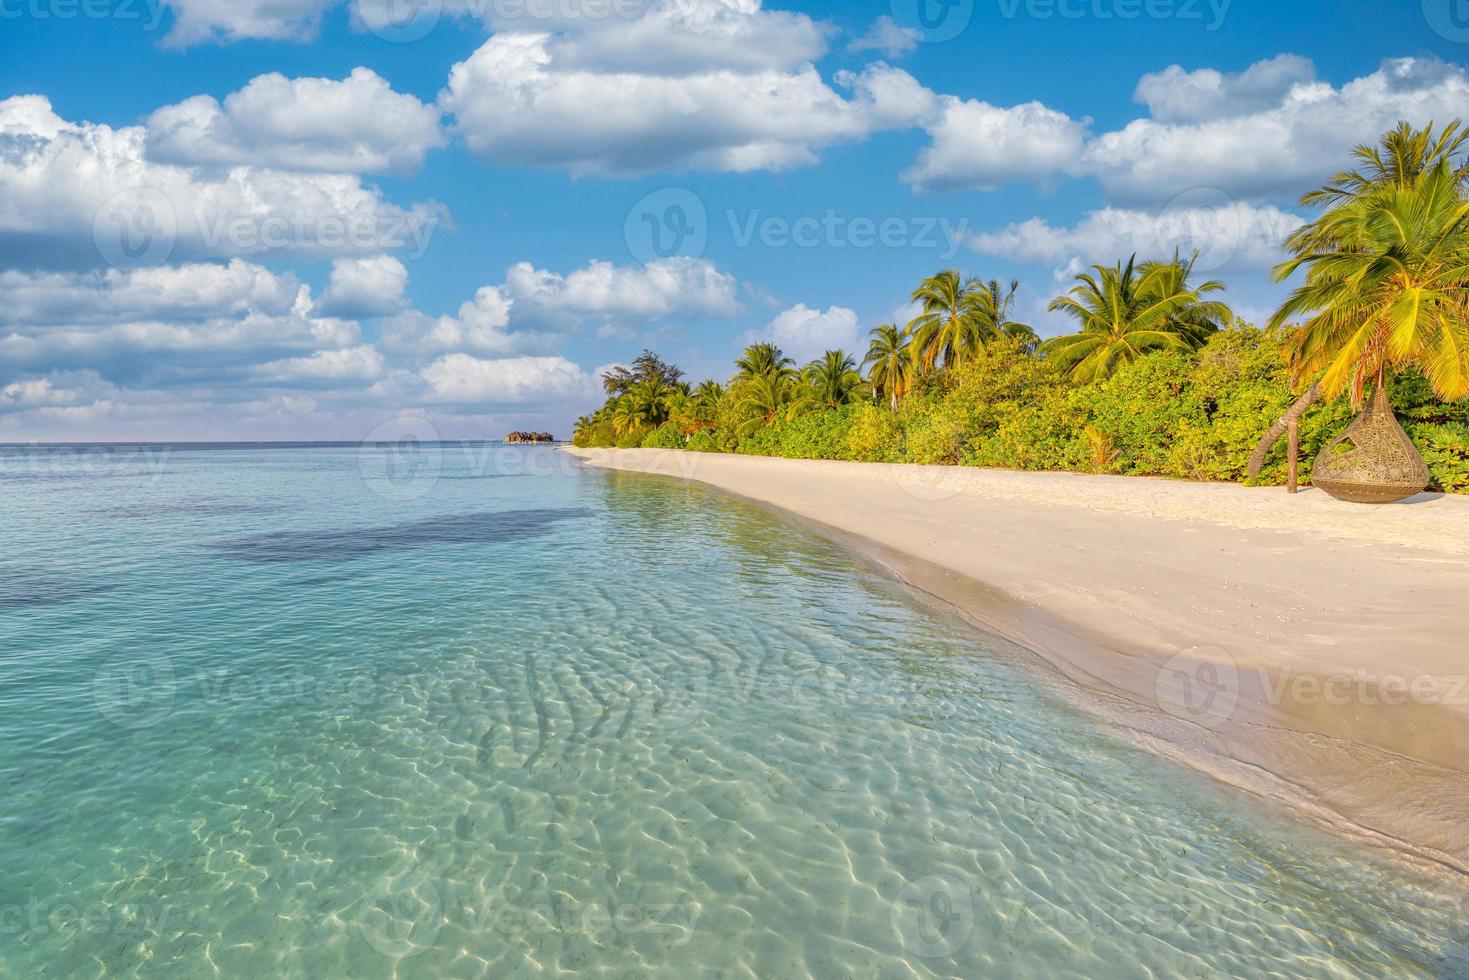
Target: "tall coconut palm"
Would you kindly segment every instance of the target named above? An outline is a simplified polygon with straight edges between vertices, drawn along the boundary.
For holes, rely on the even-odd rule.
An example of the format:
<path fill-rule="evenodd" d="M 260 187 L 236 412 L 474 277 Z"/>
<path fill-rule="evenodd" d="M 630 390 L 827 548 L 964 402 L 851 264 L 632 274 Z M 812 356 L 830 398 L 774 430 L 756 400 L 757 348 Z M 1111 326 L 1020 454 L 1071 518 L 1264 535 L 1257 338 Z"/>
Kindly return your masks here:
<path fill-rule="evenodd" d="M 717 407 L 720 401 L 725 397 L 726 391 L 723 385 L 711 379 L 700 383 L 693 391 L 694 396 L 702 406 L 712 410 Z"/>
<path fill-rule="evenodd" d="M 859 396 L 863 383 L 854 359 L 841 350 L 829 350 L 819 359 L 813 361 L 805 368 L 804 377 L 814 401 L 823 407 L 836 408 L 854 401 Z"/>
<path fill-rule="evenodd" d="M 1469 395 L 1469 204 L 1461 190 L 1462 176 L 1446 159 L 1408 182 L 1391 184 L 1326 213 L 1317 222 L 1326 241 L 1340 243 L 1323 251 L 1302 253 L 1274 270 L 1278 282 L 1304 269 L 1306 278 L 1271 319 L 1272 326 L 1301 320 L 1288 348 L 1296 378 L 1320 376 L 1321 393 L 1328 398 L 1346 392 L 1360 405 L 1366 381 L 1409 367 L 1422 371 L 1439 397 L 1449 401 Z"/>
<path fill-rule="evenodd" d="M 868 381 L 875 397 L 887 397 L 892 408 L 896 410 L 899 400 L 907 391 L 911 380 L 912 364 L 910 357 L 910 335 L 893 324 L 882 324 L 870 332 L 871 340 L 863 365 L 868 370 Z"/>
<path fill-rule="evenodd" d="M 740 417 L 736 432 L 742 437 L 751 435 L 762 427 L 772 424 L 785 413 L 801 407 L 808 398 L 792 377 L 763 374 L 741 382 L 732 388 L 731 393 L 734 400 L 734 406 Z"/>
<path fill-rule="evenodd" d="M 1341 251 L 1371 249 L 1371 242 L 1341 239 L 1341 235 L 1354 236 L 1361 225 L 1341 220 L 1341 210 L 1355 207 L 1383 191 L 1406 188 L 1427 173 L 1443 165 L 1450 170 L 1461 194 L 1469 180 L 1469 133 L 1457 119 L 1435 134 L 1433 123 L 1420 130 L 1405 122 L 1382 136 L 1377 147 L 1361 144 L 1351 154 L 1363 165 L 1357 170 L 1340 173 L 1324 186 L 1301 197 L 1302 207 L 1324 207 L 1327 211 L 1287 239 L 1287 248 L 1298 258 Z M 1301 417 L 1324 395 L 1323 385 L 1313 383 L 1298 400 L 1277 420 L 1260 440 L 1251 456 L 1247 470 L 1251 479 L 1261 475 L 1270 450 Z M 1278 315 L 1273 322 L 1285 322 Z"/>
<path fill-rule="evenodd" d="M 611 404 L 610 420 L 614 433 L 621 438 L 649 425 L 648 407 L 644 402 L 630 394 L 625 394 L 616 398 Z"/>
<path fill-rule="evenodd" d="M 639 405 L 648 425 L 658 426 L 667 419 L 668 413 L 667 403 L 670 397 L 683 391 L 678 386 L 670 384 L 658 377 L 651 377 L 635 383 L 629 388 L 625 397 L 632 399 Z"/>
<path fill-rule="evenodd" d="M 999 281 L 994 279 L 982 284 L 976 283 L 976 287 L 981 294 L 981 306 L 985 310 L 988 323 L 993 326 L 995 337 L 1001 336 L 1019 341 L 1023 346 L 1033 349 L 1039 342 L 1039 338 L 1032 326 L 1010 320 L 1009 315 L 1014 304 L 1019 287 L 1019 280 L 1011 280 L 1007 289 L 1002 290 Z"/>
<path fill-rule="evenodd" d="M 984 345 L 1001 336 L 1016 333 L 1034 335 L 1030 328 L 1010 321 L 1009 312 L 1018 289 L 1018 282 L 1013 280 L 1005 291 L 995 279 L 985 283 L 962 277 L 958 270 L 948 269 L 924 280 L 911 298 L 922 310 L 909 324 L 913 348 L 917 359 L 926 370 L 939 366 L 949 367 L 972 359 Z"/>
<path fill-rule="evenodd" d="M 1048 309 L 1064 313 L 1076 320 L 1081 329 L 1075 334 L 1054 338 L 1041 345 L 1041 351 L 1075 380 L 1086 383 L 1107 378 L 1120 367 L 1152 351 L 1197 349 L 1233 315 L 1226 305 L 1203 298 L 1224 288 L 1222 283 L 1212 280 L 1196 286 L 1190 284 L 1193 261 L 1149 262 L 1139 266 L 1134 257 L 1113 267 L 1094 266 L 1096 275 L 1085 273 L 1077 276 L 1078 284 L 1069 294 L 1053 300 Z"/>
<path fill-rule="evenodd" d="M 1421 131 L 1405 121 L 1383 135 L 1377 146 L 1359 145 L 1351 153 L 1362 165 L 1360 169 L 1339 173 L 1321 188 L 1307 193 L 1300 200 L 1300 206 L 1328 208 L 1350 203 L 1389 187 L 1405 187 L 1445 162 L 1453 169 L 1455 180 L 1462 185 L 1469 181 L 1469 161 L 1464 154 L 1469 137 L 1460 120 L 1455 120 L 1435 134 L 1432 121 Z"/>
<path fill-rule="evenodd" d="M 735 361 L 737 370 L 733 382 L 743 382 L 766 377 L 782 380 L 795 379 L 798 375 L 795 361 L 785 355 L 779 347 L 772 343 L 757 343 L 746 348 L 743 354 Z"/>

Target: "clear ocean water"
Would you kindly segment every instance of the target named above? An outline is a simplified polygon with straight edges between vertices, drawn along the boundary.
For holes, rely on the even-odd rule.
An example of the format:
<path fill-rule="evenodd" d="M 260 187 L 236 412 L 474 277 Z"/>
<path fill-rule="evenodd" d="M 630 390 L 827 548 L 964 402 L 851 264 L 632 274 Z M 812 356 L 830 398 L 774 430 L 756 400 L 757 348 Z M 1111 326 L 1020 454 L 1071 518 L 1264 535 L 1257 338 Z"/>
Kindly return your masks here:
<path fill-rule="evenodd" d="M 1250 801 L 1113 739 L 1103 726 L 1059 701 L 1005 645 L 941 614 L 829 543 L 769 513 L 688 485 L 583 469 L 550 449 L 427 446 L 0 448 L 0 976 L 9 977 L 1306 977 L 1469 976 L 1469 907 L 1455 884 L 1432 880 L 1373 852 L 1259 812 Z"/>

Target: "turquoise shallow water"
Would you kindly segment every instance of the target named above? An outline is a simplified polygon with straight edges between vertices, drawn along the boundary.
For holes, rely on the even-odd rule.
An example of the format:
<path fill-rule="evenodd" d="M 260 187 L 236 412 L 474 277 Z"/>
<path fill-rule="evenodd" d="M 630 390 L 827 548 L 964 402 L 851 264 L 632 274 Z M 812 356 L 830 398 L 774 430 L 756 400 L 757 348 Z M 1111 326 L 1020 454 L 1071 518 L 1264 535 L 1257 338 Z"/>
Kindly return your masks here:
<path fill-rule="evenodd" d="M 1469 908 L 1462 892 L 1359 848 L 1263 815 L 1235 795 L 1114 740 L 1100 724 L 1057 701 L 1005 644 L 941 615 L 832 546 L 764 512 L 685 485 L 588 470 L 546 450 L 424 446 L 416 452 L 338 447 L 118 448 L 85 453 L 0 448 L 0 976 L 529 977 L 533 976 L 922 977 L 1469 976 Z"/>

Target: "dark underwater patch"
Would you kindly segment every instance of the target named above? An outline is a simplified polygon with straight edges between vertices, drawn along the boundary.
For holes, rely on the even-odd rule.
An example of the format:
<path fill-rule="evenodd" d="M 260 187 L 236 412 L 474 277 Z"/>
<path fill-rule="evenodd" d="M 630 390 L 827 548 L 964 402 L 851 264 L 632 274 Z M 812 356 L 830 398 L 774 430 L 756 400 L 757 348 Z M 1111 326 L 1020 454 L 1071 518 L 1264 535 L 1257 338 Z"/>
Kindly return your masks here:
<path fill-rule="evenodd" d="M 578 509 L 532 509 L 439 517 L 384 527 L 317 531 L 285 531 L 211 544 L 214 550 L 240 560 L 265 563 L 280 562 L 345 561 L 383 552 L 408 550 L 439 544 L 485 544 L 529 540 L 545 535 L 561 522 L 587 516 L 589 511 Z"/>
<path fill-rule="evenodd" d="M 94 581 L 61 573 L 51 568 L 29 565 L 0 566 L 0 610 L 15 609 L 71 603 L 114 590 L 119 585 Z"/>

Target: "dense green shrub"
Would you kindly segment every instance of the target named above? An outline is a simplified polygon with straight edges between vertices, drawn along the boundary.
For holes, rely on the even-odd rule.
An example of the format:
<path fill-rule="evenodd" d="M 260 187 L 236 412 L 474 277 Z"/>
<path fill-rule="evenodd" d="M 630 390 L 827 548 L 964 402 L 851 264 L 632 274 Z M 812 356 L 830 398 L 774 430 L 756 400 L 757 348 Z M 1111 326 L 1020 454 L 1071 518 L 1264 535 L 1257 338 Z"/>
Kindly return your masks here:
<path fill-rule="evenodd" d="M 633 430 L 616 439 L 615 444 L 616 448 L 628 449 L 641 447 L 644 439 L 650 431 L 645 427 L 641 427 Z"/>
<path fill-rule="evenodd" d="M 868 462 L 902 462 L 905 458 L 904 433 L 900 417 L 885 406 L 862 404 L 855 409 L 848 431 L 845 450 L 841 457 L 850 460 Z"/>
<path fill-rule="evenodd" d="M 686 441 L 684 435 L 675 425 L 667 423 L 647 433 L 641 444 L 643 448 L 680 449 L 684 448 Z"/>
<path fill-rule="evenodd" d="M 1469 426 L 1455 423 L 1440 426 L 1429 423 L 1409 423 L 1406 428 L 1427 462 L 1434 477 L 1434 486 L 1448 492 L 1469 493 Z"/>
<path fill-rule="evenodd" d="M 738 448 L 739 453 L 789 458 L 818 459 L 847 459 L 847 436 L 860 406 L 846 406 L 838 409 L 819 409 L 781 419 L 759 429 L 741 441 Z"/>
<path fill-rule="evenodd" d="M 696 432 L 689 440 L 685 448 L 691 452 L 717 453 L 723 451 L 708 430 Z"/>
<path fill-rule="evenodd" d="M 615 446 L 617 442 L 617 437 L 610 422 L 603 421 L 585 430 L 579 430 L 573 440 L 573 444 L 579 448 L 606 448 Z"/>

